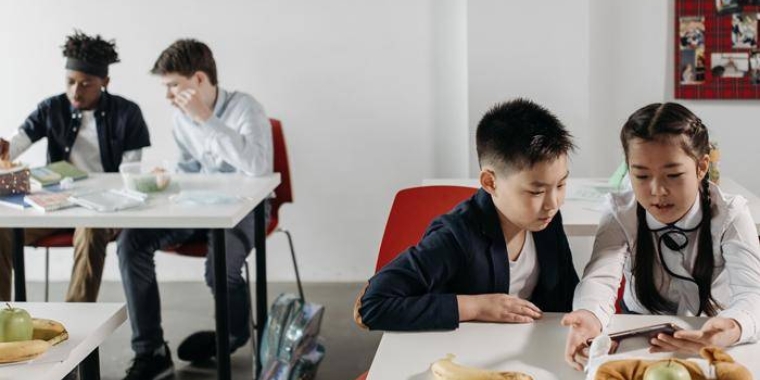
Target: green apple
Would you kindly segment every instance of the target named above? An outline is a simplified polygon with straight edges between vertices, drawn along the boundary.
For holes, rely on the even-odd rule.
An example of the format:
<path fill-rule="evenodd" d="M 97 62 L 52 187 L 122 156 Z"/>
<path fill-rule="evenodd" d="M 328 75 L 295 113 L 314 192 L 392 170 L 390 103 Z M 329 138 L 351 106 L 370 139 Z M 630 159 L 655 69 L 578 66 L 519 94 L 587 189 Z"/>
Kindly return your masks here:
<path fill-rule="evenodd" d="M 33 335 L 33 330 L 32 319 L 30 315 L 26 310 L 19 308 L 13 308 L 10 304 L 6 304 L 8 308 L 0 309 L 0 342 L 7 342 L 31 340 Z"/>
<path fill-rule="evenodd" d="M 643 380 L 691 380 L 691 376 L 685 366 L 673 360 L 669 360 L 656 363 L 650 366 L 645 372 Z"/>

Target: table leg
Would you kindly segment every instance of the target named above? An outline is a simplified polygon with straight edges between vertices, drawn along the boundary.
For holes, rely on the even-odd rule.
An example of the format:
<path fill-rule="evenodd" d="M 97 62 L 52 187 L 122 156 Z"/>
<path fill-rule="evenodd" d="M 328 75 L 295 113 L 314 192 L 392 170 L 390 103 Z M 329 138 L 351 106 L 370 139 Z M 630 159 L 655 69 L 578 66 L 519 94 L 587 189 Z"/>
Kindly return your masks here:
<path fill-rule="evenodd" d="M 96 347 L 79 365 L 79 375 L 81 380 L 100 380 L 100 372 L 99 353 L 99 349 Z"/>
<path fill-rule="evenodd" d="M 14 300 L 17 302 L 26 302 L 25 272 L 24 257 L 24 228 L 13 228 L 13 265 L 14 273 L 13 271 L 15 294 Z"/>
<path fill-rule="evenodd" d="M 261 371 L 260 352 L 262 345 L 264 328 L 267 321 L 268 305 L 267 299 L 266 240 L 266 226 L 265 213 L 266 201 L 262 201 L 256 207 L 254 211 L 254 239 L 256 259 L 256 331 L 257 347 L 256 354 L 257 372 L 255 377 L 258 378 Z"/>
<path fill-rule="evenodd" d="M 217 379 L 224 380 L 231 380 L 229 336 L 228 290 L 227 281 L 225 231 L 224 229 L 213 229 L 214 269 L 215 309 L 216 320 L 217 358 Z"/>

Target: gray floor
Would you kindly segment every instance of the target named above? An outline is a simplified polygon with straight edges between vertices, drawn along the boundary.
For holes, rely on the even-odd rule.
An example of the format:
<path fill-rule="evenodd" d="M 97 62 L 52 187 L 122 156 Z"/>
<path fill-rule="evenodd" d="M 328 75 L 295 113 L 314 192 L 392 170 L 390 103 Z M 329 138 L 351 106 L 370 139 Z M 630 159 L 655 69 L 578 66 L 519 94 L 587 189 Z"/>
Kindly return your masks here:
<path fill-rule="evenodd" d="M 318 371 L 317 380 L 331 380 L 352 379 L 368 369 L 380 339 L 380 333 L 363 331 L 354 325 L 352 317 L 353 300 L 363 284 L 329 283 L 304 283 L 305 295 L 308 301 L 325 305 L 325 313 L 321 333 L 326 350 L 326 356 Z M 213 309 L 213 300 L 205 285 L 200 282 L 170 282 L 160 284 L 162 303 L 163 327 L 173 353 L 183 338 L 196 330 L 214 328 Z M 112 335 L 101 347 L 100 354 L 102 380 L 122 379 L 132 357 L 129 342 L 131 331 L 127 322 Z M 252 350 L 248 345 L 233 354 L 231 360 L 234 379 L 252 379 Z M 186 380 L 215 379 L 215 368 L 198 368 L 177 360 L 175 355 L 176 379 Z M 124 302 L 124 297 L 120 282 L 104 282 L 101 289 L 100 300 L 108 302 Z M 275 283 L 269 285 L 270 301 L 281 292 L 296 292 L 293 284 Z M 41 301 L 43 297 L 43 287 L 41 283 L 28 283 L 28 301 Z M 55 283 L 51 285 L 51 301 L 62 301 L 67 283 Z"/>

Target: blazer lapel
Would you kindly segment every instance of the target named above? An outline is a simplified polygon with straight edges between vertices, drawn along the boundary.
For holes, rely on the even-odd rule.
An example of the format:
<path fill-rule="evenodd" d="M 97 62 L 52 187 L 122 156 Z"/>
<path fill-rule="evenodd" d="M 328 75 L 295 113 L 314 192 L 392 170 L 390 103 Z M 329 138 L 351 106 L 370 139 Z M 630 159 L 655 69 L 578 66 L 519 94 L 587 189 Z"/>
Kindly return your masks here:
<path fill-rule="evenodd" d="M 490 247 L 489 251 L 492 268 L 493 278 L 493 282 L 492 286 L 494 291 L 508 293 L 509 289 L 510 279 L 508 267 L 508 258 L 506 250 L 506 243 L 501 228 L 497 212 L 490 195 L 481 188 L 477 193 L 475 197 L 475 201 L 482 214 L 480 227 L 483 234 L 487 236 L 490 241 Z"/>

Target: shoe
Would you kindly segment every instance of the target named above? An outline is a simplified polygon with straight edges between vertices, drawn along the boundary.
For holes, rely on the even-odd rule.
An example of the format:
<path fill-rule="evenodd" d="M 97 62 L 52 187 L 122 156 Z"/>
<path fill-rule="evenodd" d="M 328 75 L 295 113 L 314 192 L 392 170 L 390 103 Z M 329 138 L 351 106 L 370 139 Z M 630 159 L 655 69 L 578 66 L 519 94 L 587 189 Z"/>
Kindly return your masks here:
<path fill-rule="evenodd" d="M 216 356 L 216 335 L 215 331 L 199 331 L 188 336 L 179 346 L 177 350 L 177 354 L 179 359 L 193 363 L 198 363 L 205 362 Z M 248 339 L 242 340 L 243 341 L 231 339 L 230 344 L 230 353 L 232 353 L 238 348 L 244 345 Z"/>
<path fill-rule="evenodd" d="M 127 371 L 127 376 L 122 380 L 158 380 L 167 379 L 173 377 L 174 369 L 168 345 L 165 342 L 162 347 L 150 354 L 144 354 L 136 356 L 133 360 L 131 366 Z"/>
<path fill-rule="evenodd" d="M 182 341 L 177 350 L 177 355 L 179 359 L 193 363 L 204 362 L 216 356 L 216 335 L 214 331 L 200 331 L 192 334 Z"/>

